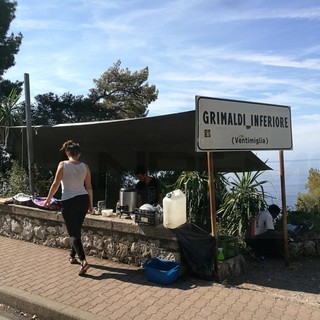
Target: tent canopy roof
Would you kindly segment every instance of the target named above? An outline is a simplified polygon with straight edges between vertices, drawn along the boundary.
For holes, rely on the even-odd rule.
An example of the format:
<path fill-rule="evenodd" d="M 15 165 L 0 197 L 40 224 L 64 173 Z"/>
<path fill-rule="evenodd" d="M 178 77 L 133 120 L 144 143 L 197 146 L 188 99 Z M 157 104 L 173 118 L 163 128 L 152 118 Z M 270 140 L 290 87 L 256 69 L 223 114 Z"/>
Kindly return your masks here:
<path fill-rule="evenodd" d="M 88 163 L 97 172 L 104 172 L 108 170 L 123 171 L 133 170 L 139 165 L 144 165 L 151 170 L 184 170 L 189 171 L 196 170 L 207 171 L 207 152 L 195 152 L 195 111 L 185 112 L 161 116 L 131 119 L 55 125 L 51 126 L 33 126 L 33 151 L 34 163 L 51 168 L 55 168 L 60 160 L 64 159 L 64 155 L 58 152 L 63 142 L 71 139 L 80 143 L 83 149 L 82 159 Z M 234 151 L 230 152 L 213 152 L 213 166 L 215 172 L 237 172 L 271 170 L 268 166 L 250 151 Z M 22 145 L 24 150 L 24 155 L 27 159 L 26 127 L 11 127 L 9 136 L 11 140 L 12 152 L 16 155 L 21 155 Z"/>

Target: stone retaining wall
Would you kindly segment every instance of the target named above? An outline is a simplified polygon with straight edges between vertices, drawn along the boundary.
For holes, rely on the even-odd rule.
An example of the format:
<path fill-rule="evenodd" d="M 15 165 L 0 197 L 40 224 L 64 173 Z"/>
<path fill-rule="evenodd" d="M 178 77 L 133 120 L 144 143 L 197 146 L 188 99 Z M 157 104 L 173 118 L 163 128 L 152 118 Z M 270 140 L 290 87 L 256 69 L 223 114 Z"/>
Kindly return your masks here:
<path fill-rule="evenodd" d="M 171 260 L 181 263 L 181 256 L 180 247 L 177 239 L 171 230 L 163 227 L 162 225 L 156 226 L 143 226 L 135 224 L 132 220 L 129 220 L 115 216 L 109 217 L 104 217 L 100 215 L 87 215 L 84 222 L 83 227 L 82 238 L 85 251 L 87 255 L 112 260 L 116 262 L 131 264 L 141 266 L 148 258 L 155 257 Z M 69 249 L 69 238 L 63 218 L 60 212 L 49 211 L 36 208 L 12 204 L 0 204 L 0 236 L 4 236 L 56 248 Z M 218 264 L 218 279 L 222 280 L 232 275 L 236 276 L 245 271 L 245 262 L 241 254 Z M 185 273 L 185 266 L 182 265 L 181 273 Z"/>
<path fill-rule="evenodd" d="M 173 260 L 180 263 L 180 251 L 178 242 L 171 230 L 167 229 L 162 226 L 141 226 L 137 225 L 131 220 L 127 220 L 116 216 L 108 217 L 103 217 L 100 215 L 87 215 L 84 222 L 82 236 L 83 243 L 86 254 L 102 258 L 110 259 L 117 262 L 138 265 L 142 265 L 145 260 L 151 257 L 155 257 Z M 29 207 L 9 204 L 9 205 L 0 204 L 0 235 L 44 245 L 51 247 L 69 249 L 69 239 L 64 221 L 60 212 L 55 212 Z"/>

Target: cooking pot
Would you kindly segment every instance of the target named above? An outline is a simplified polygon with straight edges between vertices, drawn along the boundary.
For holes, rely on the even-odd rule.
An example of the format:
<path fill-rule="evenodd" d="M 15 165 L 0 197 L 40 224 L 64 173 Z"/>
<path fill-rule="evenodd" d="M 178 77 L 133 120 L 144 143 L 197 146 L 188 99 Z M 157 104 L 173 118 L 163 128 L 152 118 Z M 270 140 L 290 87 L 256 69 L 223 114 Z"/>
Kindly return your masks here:
<path fill-rule="evenodd" d="M 123 188 L 122 189 L 121 187 L 119 196 L 120 212 L 123 213 L 132 213 L 135 211 L 137 204 L 137 193 L 136 189 L 132 188 L 127 188 L 129 189 Z"/>

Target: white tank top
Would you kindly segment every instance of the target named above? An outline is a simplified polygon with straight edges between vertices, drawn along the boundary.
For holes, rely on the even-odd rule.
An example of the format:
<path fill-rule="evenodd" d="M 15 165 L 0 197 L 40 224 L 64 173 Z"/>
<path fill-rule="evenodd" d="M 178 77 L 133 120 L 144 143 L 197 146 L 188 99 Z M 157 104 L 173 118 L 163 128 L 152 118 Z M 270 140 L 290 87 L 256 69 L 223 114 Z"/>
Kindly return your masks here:
<path fill-rule="evenodd" d="M 62 191 L 62 195 L 61 199 L 66 200 L 74 197 L 79 195 L 88 194 L 88 193 L 84 186 L 85 176 L 86 178 L 87 170 L 85 163 L 74 164 L 68 161 L 64 161 L 63 176 L 61 183 Z"/>

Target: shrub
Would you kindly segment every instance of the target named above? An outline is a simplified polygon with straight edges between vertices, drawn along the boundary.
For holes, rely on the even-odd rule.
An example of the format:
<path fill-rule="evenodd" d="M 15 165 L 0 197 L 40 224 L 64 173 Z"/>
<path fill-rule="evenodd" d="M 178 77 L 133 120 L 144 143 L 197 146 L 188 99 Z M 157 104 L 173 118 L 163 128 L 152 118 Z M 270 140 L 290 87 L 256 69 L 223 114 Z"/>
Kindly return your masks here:
<path fill-rule="evenodd" d="M 29 181 L 28 175 L 25 169 L 19 165 L 17 161 L 13 161 L 12 166 L 9 172 L 8 176 L 7 185 L 7 189 L 3 191 L 6 196 L 11 196 L 20 193 L 30 194 Z"/>
<path fill-rule="evenodd" d="M 29 180 L 29 176 L 26 168 L 22 166 L 16 161 L 14 160 L 11 167 L 8 172 L 7 176 L 2 175 L 2 182 L 0 191 L 2 196 L 12 196 L 19 193 L 23 193 L 31 195 L 30 185 Z M 37 195 L 46 196 L 53 180 L 53 172 L 45 170 L 41 168 L 36 165 L 33 166 L 34 188 L 34 194 Z"/>

